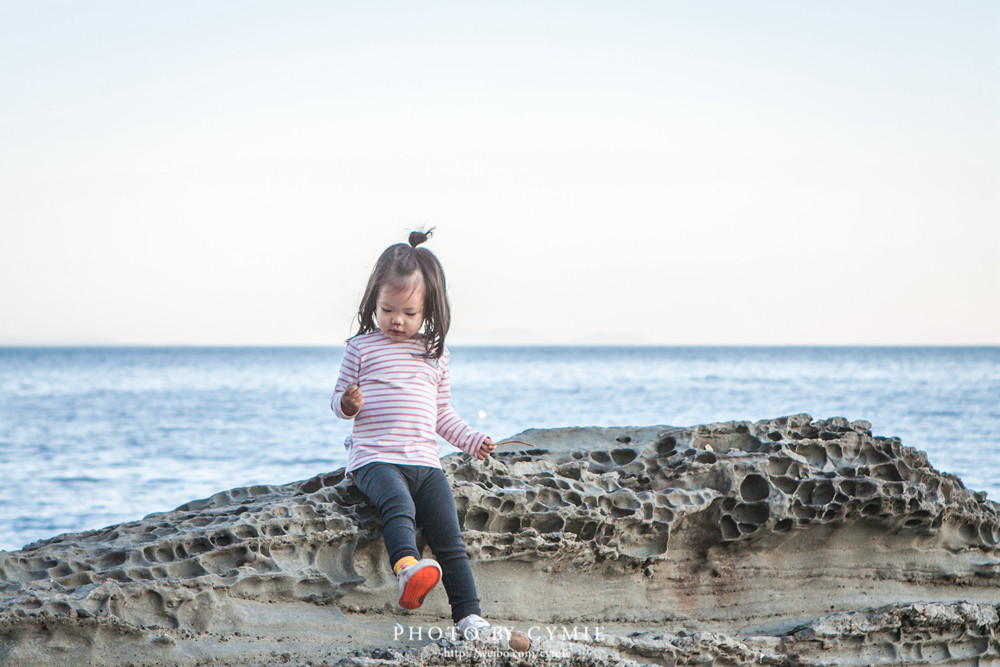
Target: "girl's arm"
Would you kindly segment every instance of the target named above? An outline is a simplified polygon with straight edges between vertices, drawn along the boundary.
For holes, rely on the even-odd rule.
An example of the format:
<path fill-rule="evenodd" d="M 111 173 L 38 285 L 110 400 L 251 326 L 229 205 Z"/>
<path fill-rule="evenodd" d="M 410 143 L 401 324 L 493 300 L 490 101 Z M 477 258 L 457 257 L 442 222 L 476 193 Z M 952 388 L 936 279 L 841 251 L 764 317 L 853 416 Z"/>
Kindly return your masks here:
<path fill-rule="evenodd" d="M 363 402 L 363 397 L 359 386 L 360 366 L 360 353 L 354 345 L 348 343 L 342 362 L 340 372 L 331 401 L 331 408 L 341 419 L 352 419 L 358 412 Z M 355 408 L 352 413 L 351 408 Z"/>
<path fill-rule="evenodd" d="M 493 449 L 492 442 L 486 434 L 474 429 L 465 422 L 451 406 L 450 373 L 448 365 L 448 351 L 440 359 L 442 374 L 438 388 L 437 409 L 437 433 L 451 444 L 477 458 L 484 459 Z"/>

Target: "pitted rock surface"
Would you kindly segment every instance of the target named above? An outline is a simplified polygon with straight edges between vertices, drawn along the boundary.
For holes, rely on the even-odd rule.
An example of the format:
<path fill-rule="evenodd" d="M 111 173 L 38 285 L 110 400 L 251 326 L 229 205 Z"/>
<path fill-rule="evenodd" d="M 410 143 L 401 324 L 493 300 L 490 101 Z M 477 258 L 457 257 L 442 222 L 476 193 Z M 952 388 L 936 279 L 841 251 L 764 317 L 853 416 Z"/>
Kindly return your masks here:
<path fill-rule="evenodd" d="M 525 657 L 483 648 L 476 664 L 674 664 L 1000 664 L 1000 506 L 930 466 L 924 453 L 871 433 L 870 423 L 798 415 L 753 423 L 732 422 L 691 427 L 556 429 L 519 434 L 537 447 L 500 453 L 482 463 L 460 454 L 444 459 L 486 615 L 517 626 L 606 626 L 602 638 L 587 642 L 539 640 Z M 293 659 L 312 664 L 455 664 L 446 642 L 378 649 L 329 641 L 363 618 L 412 618 L 393 606 L 396 584 L 385 557 L 375 511 L 340 470 L 288 485 L 238 488 L 133 522 L 96 531 L 58 536 L 0 556 L 0 665 L 59 664 L 70 654 L 81 664 L 281 664 Z M 433 593 L 421 613 L 449 617 L 444 592 Z"/>

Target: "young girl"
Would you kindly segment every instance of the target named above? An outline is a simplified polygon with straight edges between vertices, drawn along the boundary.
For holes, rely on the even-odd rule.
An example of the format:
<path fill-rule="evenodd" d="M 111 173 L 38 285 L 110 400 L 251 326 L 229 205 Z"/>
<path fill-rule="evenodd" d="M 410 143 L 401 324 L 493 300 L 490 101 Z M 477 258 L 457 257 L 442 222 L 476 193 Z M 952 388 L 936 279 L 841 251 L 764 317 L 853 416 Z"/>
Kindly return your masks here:
<path fill-rule="evenodd" d="M 357 487 L 371 500 L 381 514 L 383 539 L 399 583 L 399 606 L 416 609 L 441 578 L 459 631 L 468 638 L 492 627 L 483 619 L 450 485 L 442 470 L 435 432 L 463 451 L 483 461 L 496 447 L 488 436 L 471 428 L 451 407 L 449 361 L 445 340 L 451 320 L 443 270 L 435 254 L 420 246 L 432 233 L 411 232 L 408 244 L 393 244 L 381 254 L 372 272 L 358 311 L 359 330 L 348 342 L 331 405 L 338 417 L 354 420 L 352 434 L 347 438 L 348 456 L 347 470 Z M 414 536 L 418 522 L 437 560 L 420 557 Z"/>

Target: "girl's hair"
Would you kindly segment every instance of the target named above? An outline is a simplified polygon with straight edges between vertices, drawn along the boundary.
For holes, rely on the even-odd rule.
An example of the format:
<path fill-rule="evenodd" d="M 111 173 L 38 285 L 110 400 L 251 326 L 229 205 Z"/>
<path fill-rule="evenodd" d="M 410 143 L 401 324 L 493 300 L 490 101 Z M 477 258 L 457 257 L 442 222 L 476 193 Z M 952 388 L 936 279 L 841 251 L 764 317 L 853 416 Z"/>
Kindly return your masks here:
<path fill-rule="evenodd" d="M 407 243 L 401 243 L 390 246 L 379 257 L 373 269 L 359 307 L 357 318 L 359 326 L 356 336 L 378 330 L 376 319 L 377 300 L 382 286 L 391 282 L 403 283 L 415 273 L 419 272 L 423 279 L 424 289 L 424 358 L 439 359 L 444 352 L 445 338 L 450 326 L 450 309 L 446 291 L 446 282 L 442 266 L 436 256 L 425 248 L 418 247 L 432 235 L 433 228 L 425 232 L 411 231 Z"/>

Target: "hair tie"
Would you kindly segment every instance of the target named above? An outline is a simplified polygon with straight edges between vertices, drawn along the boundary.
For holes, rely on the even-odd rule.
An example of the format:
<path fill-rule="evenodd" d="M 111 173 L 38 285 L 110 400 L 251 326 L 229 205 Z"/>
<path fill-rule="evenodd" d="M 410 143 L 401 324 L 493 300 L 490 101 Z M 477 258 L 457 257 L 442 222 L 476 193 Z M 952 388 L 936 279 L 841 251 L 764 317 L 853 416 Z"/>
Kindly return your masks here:
<path fill-rule="evenodd" d="M 414 248 L 427 241 L 432 235 L 434 228 L 431 228 L 425 232 L 415 231 L 411 232 L 408 239 L 409 245 Z"/>

